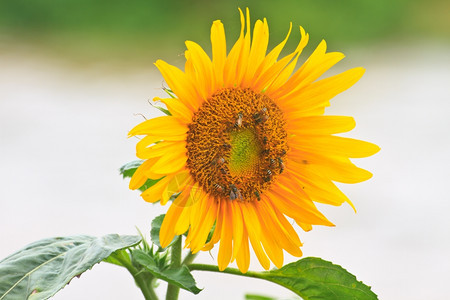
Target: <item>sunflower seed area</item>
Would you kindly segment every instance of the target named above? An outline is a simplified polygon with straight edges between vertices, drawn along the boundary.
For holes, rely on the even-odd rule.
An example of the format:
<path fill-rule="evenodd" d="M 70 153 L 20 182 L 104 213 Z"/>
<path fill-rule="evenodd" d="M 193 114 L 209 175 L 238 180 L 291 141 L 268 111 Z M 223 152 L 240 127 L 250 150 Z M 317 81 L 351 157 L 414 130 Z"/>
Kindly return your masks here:
<path fill-rule="evenodd" d="M 281 111 L 273 101 L 263 94 L 258 94 L 249 89 L 230 88 L 219 91 L 204 103 L 194 115 L 188 131 L 186 144 L 188 160 L 187 165 L 193 178 L 200 184 L 205 191 L 217 199 L 224 199 L 248 201 L 259 200 L 261 195 L 284 169 L 283 158 L 288 150 L 285 122 Z"/>

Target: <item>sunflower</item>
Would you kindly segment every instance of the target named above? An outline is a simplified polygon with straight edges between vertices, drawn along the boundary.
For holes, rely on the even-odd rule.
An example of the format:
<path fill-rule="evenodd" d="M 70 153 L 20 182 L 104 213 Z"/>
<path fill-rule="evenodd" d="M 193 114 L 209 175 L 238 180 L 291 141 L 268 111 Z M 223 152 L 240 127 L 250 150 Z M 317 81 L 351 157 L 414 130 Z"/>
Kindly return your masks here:
<path fill-rule="evenodd" d="M 185 72 L 159 59 L 155 64 L 173 93 L 168 99 L 154 98 L 165 103 L 170 114 L 144 121 L 129 132 L 130 136 L 145 136 L 137 143 L 137 156 L 144 160 L 130 181 L 130 189 L 140 188 L 148 178 L 160 180 L 140 195 L 148 202 L 160 201 L 163 206 L 176 195 L 165 216 L 160 232 L 160 242 L 163 247 L 169 245 L 173 238 L 188 231 L 185 244 L 193 253 L 203 250 L 210 250 L 219 240 L 218 265 L 221 271 L 235 260 L 240 270 L 246 273 L 250 260 L 250 243 L 262 267 L 269 269 L 271 260 L 278 269 L 283 266 L 283 250 L 298 258 L 302 255 L 300 238 L 291 224 L 293 219 L 305 232 L 311 230 L 313 225 L 335 226 L 316 208 L 315 202 L 337 205 L 347 202 L 353 207 L 350 201 L 333 182 L 355 183 L 370 179 L 371 173 L 355 166 L 349 159 L 370 156 L 379 150 L 378 146 L 367 142 L 333 135 L 355 128 L 354 118 L 344 116 L 324 116 L 324 110 L 332 97 L 347 89 L 360 79 L 364 72 L 364 68 L 355 68 L 329 78 L 318 80 L 320 76 L 344 57 L 341 52 L 326 53 L 326 42 L 322 41 L 304 64 L 294 72 L 299 57 L 310 37 L 300 26 L 301 40 L 293 53 L 278 59 L 292 29 L 292 23 L 285 39 L 267 54 L 269 31 L 266 19 L 256 21 L 251 35 L 249 11 L 245 14 L 240 10 L 241 29 L 239 37 L 227 55 L 224 27 L 220 20 L 213 22 L 211 30 L 212 60 L 199 45 L 191 41 L 186 41 Z M 213 228 L 212 236 L 208 241 L 208 235 Z"/>

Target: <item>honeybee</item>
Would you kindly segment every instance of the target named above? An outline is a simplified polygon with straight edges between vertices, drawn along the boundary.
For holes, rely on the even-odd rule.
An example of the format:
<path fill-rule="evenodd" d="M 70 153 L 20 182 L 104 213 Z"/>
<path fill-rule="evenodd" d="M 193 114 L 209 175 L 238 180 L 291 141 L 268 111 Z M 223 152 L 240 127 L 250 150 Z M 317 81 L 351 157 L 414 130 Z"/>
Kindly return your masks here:
<path fill-rule="evenodd" d="M 223 157 L 219 157 L 215 159 L 214 158 L 211 162 L 211 165 L 216 165 L 220 166 L 224 164 L 225 163 L 225 159 Z"/>
<path fill-rule="evenodd" d="M 213 186 L 213 189 L 218 192 L 221 193 L 223 192 L 223 187 L 217 183 L 216 182 Z"/>
<path fill-rule="evenodd" d="M 235 128 L 239 128 L 242 127 L 243 118 L 243 114 L 244 113 L 240 112 L 237 114 L 237 118 L 234 125 Z"/>
<path fill-rule="evenodd" d="M 262 123 L 268 120 L 269 116 L 265 113 L 267 112 L 267 108 L 265 107 L 263 107 L 259 112 L 253 115 L 253 117 L 255 121 L 257 124 Z"/>
<path fill-rule="evenodd" d="M 254 191 L 254 193 L 258 201 L 262 200 L 261 199 L 260 197 L 260 193 L 258 191 Z"/>
<path fill-rule="evenodd" d="M 231 149 L 231 145 L 227 143 L 224 143 L 222 146 L 226 149 Z"/>
<path fill-rule="evenodd" d="M 239 190 L 234 184 L 230 184 L 230 200 L 233 200 L 238 199 L 242 200 L 242 196 Z"/>
<path fill-rule="evenodd" d="M 282 159 L 279 157 L 278 156 L 278 161 L 280 169 L 280 174 L 284 171 L 285 167 L 285 166 Z"/>
<path fill-rule="evenodd" d="M 271 170 L 269 169 L 267 169 L 266 172 L 266 177 L 264 179 L 265 182 L 271 181 L 272 179 L 273 174 Z"/>
<path fill-rule="evenodd" d="M 269 166 L 272 167 L 275 165 L 275 160 L 271 158 L 269 160 Z"/>

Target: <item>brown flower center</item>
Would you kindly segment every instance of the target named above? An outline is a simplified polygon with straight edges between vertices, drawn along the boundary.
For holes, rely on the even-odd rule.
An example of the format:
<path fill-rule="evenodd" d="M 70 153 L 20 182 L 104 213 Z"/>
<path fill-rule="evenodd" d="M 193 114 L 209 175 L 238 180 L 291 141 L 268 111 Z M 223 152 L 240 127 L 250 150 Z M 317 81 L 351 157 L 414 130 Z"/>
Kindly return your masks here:
<path fill-rule="evenodd" d="M 193 177 L 205 191 L 217 199 L 241 200 L 246 201 L 259 200 L 262 193 L 267 190 L 277 175 L 283 172 L 284 166 L 283 158 L 288 150 L 285 123 L 282 112 L 274 102 L 264 94 L 258 94 L 249 89 L 229 88 L 220 90 L 204 103 L 194 115 L 188 131 L 186 144 L 188 160 L 187 165 Z"/>

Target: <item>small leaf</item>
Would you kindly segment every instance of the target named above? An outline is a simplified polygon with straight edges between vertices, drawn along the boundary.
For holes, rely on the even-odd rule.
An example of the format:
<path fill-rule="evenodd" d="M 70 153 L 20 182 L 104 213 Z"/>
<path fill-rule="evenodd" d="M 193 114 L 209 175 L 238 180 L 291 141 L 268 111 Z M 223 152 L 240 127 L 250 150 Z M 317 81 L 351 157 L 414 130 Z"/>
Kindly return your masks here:
<path fill-rule="evenodd" d="M 119 170 L 123 177 L 123 178 L 132 177 L 136 170 L 144 161 L 145 160 L 134 160 L 122 166 Z"/>
<path fill-rule="evenodd" d="M 84 272 L 111 255 L 114 251 L 130 247 L 138 244 L 141 240 L 139 236 L 120 236 L 116 234 L 111 234 L 100 238 L 87 236 L 59 237 L 46 239 L 35 242 L 29 245 L 17 252 L 0 261 L 0 300 L 31 299 L 29 300 L 47 299 L 51 297 L 72 280 L 75 276 L 79 276 Z"/>
<path fill-rule="evenodd" d="M 306 300 L 340 300 L 344 299 L 359 300 L 371 300 L 378 299 L 377 295 L 373 293 L 369 287 L 357 280 L 355 276 L 350 273 L 340 266 L 332 264 L 333 263 L 318 258 L 308 257 L 287 265 L 279 269 L 267 272 L 259 273 L 258 277 L 268 280 L 283 286 L 291 290 Z"/>
<path fill-rule="evenodd" d="M 150 234 L 152 242 L 152 243 L 156 245 L 160 248 L 162 248 L 160 244 L 160 240 L 159 237 L 161 226 L 165 216 L 165 214 L 162 214 L 153 219 L 151 225 L 151 230 Z"/>
<path fill-rule="evenodd" d="M 195 280 L 190 272 L 190 270 L 184 265 L 178 268 L 160 268 L 154 258 L 141 250 L 133 250 L 132 253 L 133 259 L 140 264 L 153 275 L 157 278 L 161 279 L 193 293 L 198 294 L 201 290 L 196 285 Z"/>
<path fill-rule="evenodd" d="M 145 161 L 143 160 L 134 160 L 122 166 L 119 170 L 120 174 L 125 178 L 131 178 L 134 174 L 139 166 Z M 158 179 L 148 179 L 139 189 L 139 190 L 144 191 L 152 186 L 162 179 L 162 178 Z"/>

